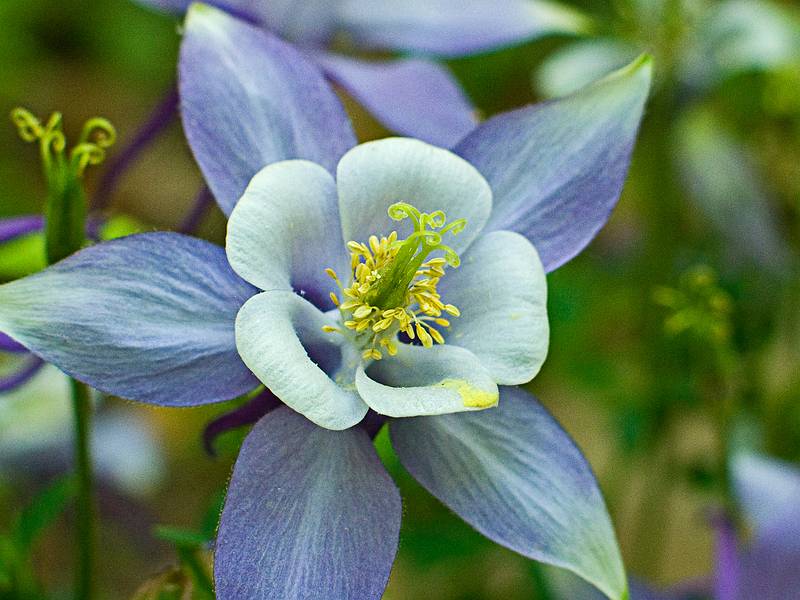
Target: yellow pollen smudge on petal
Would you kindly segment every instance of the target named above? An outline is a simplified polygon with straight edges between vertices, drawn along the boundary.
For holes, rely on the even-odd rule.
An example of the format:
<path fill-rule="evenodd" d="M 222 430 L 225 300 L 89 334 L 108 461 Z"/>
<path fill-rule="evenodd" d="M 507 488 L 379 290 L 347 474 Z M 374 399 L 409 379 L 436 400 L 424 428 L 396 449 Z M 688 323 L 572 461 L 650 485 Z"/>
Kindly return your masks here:
<path fill-rule="evenodd" d="M 497 405 L 499 400 L 499 392 L 489 392 L 473 386 L 465 380 L 457 379 L 445 379 L 438 384 L 442 387 L 456 391 L 460 396 L 465 407 L 474 408 L 488 408 Z"/>

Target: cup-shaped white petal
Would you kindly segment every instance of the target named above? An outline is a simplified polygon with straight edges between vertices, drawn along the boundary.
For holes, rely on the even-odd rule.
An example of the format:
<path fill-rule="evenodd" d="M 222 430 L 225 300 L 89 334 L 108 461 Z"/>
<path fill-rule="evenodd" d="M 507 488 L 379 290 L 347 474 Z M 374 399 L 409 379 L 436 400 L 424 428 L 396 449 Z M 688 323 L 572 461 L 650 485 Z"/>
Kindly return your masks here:
<path fill-rule="evenodd" d="M 274 291 L 261 293 L 250 299 L 240 310 L 236 320 L 236 344 L 243 361 L 268 388 L 286 404 L 321 427 L 337 430 L 346 429 L 358 423 L 367 412 L 367 407 L 355 391 L 353 376 L 360 358 L 341 335 L 323 332 L 323 325 L 335 326 L 336 322 L 301 297 L 291 292 Z"/>
<path fill-rule="evenodd" d="M 336 168 L 343 236 L 346 241 L 366 242 L 370 235 L 387 235 L 395 229 L 403 238 L 412 231 L 410 223 L 393 221 L 388 215 L 389 206 L 400 201 L 410 203 L 422 212 L 444 211 L 449 221 L 467 219 L 467 228 L 456 236 L 442 240 L 459 252 L 465 250 L 481 231 L 491 212 L 492 192 L 484 177 L 466 161 L 452 153 L 417 140 L 402 138 L 390 138 L 359 145 L 344 155 Z"/>
<path fill-rule="evenodd" d="M 547 316 L 547 284 L 543 267 L 535 248 L 521 234 L 505 231 L 496 231 L 480 237 L 464 255 L 459 268 L 448 270 L 439 287 L 443 300 L 460 308 L 460 317 L 450 319 L 451 327 L 444 333 L 447 343 L 467 348 L 476 355 L 498 384 L 515 385 L 528 382 L 537 374 L 547 355 L 549 340 L 549 326 Z"/>
<path fill-rule="evenodd" d="M 230 265 L 244 279 L 263 290 L 293 290 L 307 296 L 318 306 L 333 308 L 327 294 L 336 286 L 325 273 L 327 266 L 345 274 L 350 267 L 341 235 L 335 179 L 323 168 L 310 161 L 292 160 L 276 163 L 264 168 L 253 178 L 231 215 L 228 225 L 226 249 Z"/>
<path fill-rule="evenodd" d="M 360 395 L 373 410 L 386 416 L 401 417 L 442 414 L 485 409 L 497 405 L 498 389 L 494 381 L 476 356 L 463 348 L 447 345 L 428 348 L 404 344 L 399 347 L 397 355 L 375 362 L 366 371 L 360 366 L 356 375 L 356 384 Z"/>

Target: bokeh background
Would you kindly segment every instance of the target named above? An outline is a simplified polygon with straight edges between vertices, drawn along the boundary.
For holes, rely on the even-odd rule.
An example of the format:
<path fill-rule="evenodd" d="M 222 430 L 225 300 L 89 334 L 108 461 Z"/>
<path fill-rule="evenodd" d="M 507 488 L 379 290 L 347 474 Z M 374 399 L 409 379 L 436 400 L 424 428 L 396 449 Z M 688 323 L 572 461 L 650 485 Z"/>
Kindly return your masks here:
<path fill-rule="evenodd" d="M 593 19 L 586 35 L 549 37 L 520 46 L 448 63 L 484 116 L 567 92 L 647 51 L 655 56 L 656 78 L 623 197 L 604 231 L 581 256 L 549 276 L 551 351 L 542 373 L 529 386 L 583 448 L 601 482 L 630 572 L 660 586 L 709 576 L 713 541 L 708 512 L 718 501 L 717 469 L 723 428 L 740 443 L 790 461 L 800 461 L 800 13 L 792 2 L 656 0 L 584 0 L 570 3 Z M 99 114 L 117 126 L 122 148 L 174 82 L 181 24 L 126 0 L 1 0 L 0 5 L 0 117 L 20 105 L 43 117 L 56 109 L 64 114 L 66 132 L 75 136 L 84 120 Z M 205 453 L 200 437 L 206 423 L 231 405 L 189 410 L 157 409 L 106 398 L 97 404 L 103 440 L 97 466 L 103 479 L 99 582 L 103 599 L 130 598 L 141 586 L 179 561 L 162 525 L 200 532 L 211 530 L 244 430 L 227 433 L 218 440 L 216 458 Z M 558 598 L 545 569 L 480 537 L 404 474 L 382 434 L 376 443 L 402 490 L 405 504 L 399 556 L 385 598 L 437 598 L 443 600 Z M 18 512 L 69 465 L 70 410 L 62 378 L 52 369 L 41 373 L 30 387 L 0 396 L 0 532 L 9 530 Z M 109 213 L 125 216 L 119 231 L 173 228 L 181 221 L 202 183 L 177 120 L 128 171 L 113 194 Z M 40 212 L 45 192 L 36 150 L 20 141 L 10 120 L 0 120 L 0 217 Z M 47 598 L 68 598 L 71 579 L 71 516 L 68 510 L 36 543 L 32 570 Z M 0 280 L 10 280 L 42 267 L 42 239 L 32 236 L 0 247 Z M 362 141 L 387 135 L 371 118 L 345 97 Z M 226 224 L 221 213 L 212 208 L 198 231 L 203 237 L 222 243 Z M 101 171 L 95 169 L 88 178 L 90 190 Z"/>

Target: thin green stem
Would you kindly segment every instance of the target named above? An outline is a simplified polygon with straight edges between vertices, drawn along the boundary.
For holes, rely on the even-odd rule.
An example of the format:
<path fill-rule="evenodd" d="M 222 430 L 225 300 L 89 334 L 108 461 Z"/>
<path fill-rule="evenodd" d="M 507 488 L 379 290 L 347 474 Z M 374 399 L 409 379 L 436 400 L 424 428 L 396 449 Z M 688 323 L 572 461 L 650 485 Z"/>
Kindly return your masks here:
<path fill-rule="evenodd" d="M 45 206 L 45 246 L 47 262 L 51 265 L 79 251 L 86 243 L 87 202 L 82 177 L 87 166 L 101 163 L 105 156 L 105 149 L 114 143 L 116 134 L 112 125 L 103 118 L 90 119 L 85 125 L 78 145 L 68 151 L 60 113 L 53 113 L 45 125 L 27 110 L 19 108 L 12 111 L 12 119 L 17 126 L 22 139 L 28 142 L 38 142 L 48 191 Z M 75 469 L 78 486 L 76 509 L 76 561 L 75 600 L 93 600 L 93 576 L 95 545 L 95 509 L 90 441 L 92 407 L 89 386 L 71 379 L 75 426 Z"/>
<path fill-rule="evenodd" d="M 95 508 L 93 488 L 94 488 L 89 434 L 91 425 L 92 409 L 89 386 L 75 380 L 71 380 L 75 423 L 75 464 L 78 486 L 76 509 L 77 539 L 75 596 L 76 600 L 90 600 L 94 597 L 93 572 L 95 549 Z"/>

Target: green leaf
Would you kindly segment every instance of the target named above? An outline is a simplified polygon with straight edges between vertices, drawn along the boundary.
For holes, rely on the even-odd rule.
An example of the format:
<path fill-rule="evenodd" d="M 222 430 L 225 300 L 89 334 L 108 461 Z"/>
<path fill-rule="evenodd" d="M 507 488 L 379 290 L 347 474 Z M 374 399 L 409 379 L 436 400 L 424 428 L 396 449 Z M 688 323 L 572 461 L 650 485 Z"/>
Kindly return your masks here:
<path fill-rule="evenodd" d="M 38 232 L 16 238 L 0 245 L 0 281 L 8 281 L 24 277 L 41 270 L 47 265 L 46 259 L 44 233 Z"/>
<path fill-rule="evenodd" d="M 129 215 L 119 214 L 121 215 L 115 215 L 108 219 L 103 225 L 100 232 L 100 237 L 105 241 L 151 230 L 152 228 L 143 222 Z"/>
<path fill-rule="evenodd" d="M 47 488 L 36 497 L 31 504 L 24 508 L 17 519 L 13 529 L 13 541 L 20 555 L 28 555 L 34 543 L 44 530 L 62 513 L 66 506 L 75 496 L 77 489 L 76 483 L 73 477 L 69 476 L 58 480 Z"/>
<path fill-rule="evenodd" d="M 205 534 L 196 531 L 170 526 L 156 526 L 154 530 L 154 535 L 160 539 L 168 542 L 179 548 L 199 549 L 208 543 L 209 539 Z"/>

